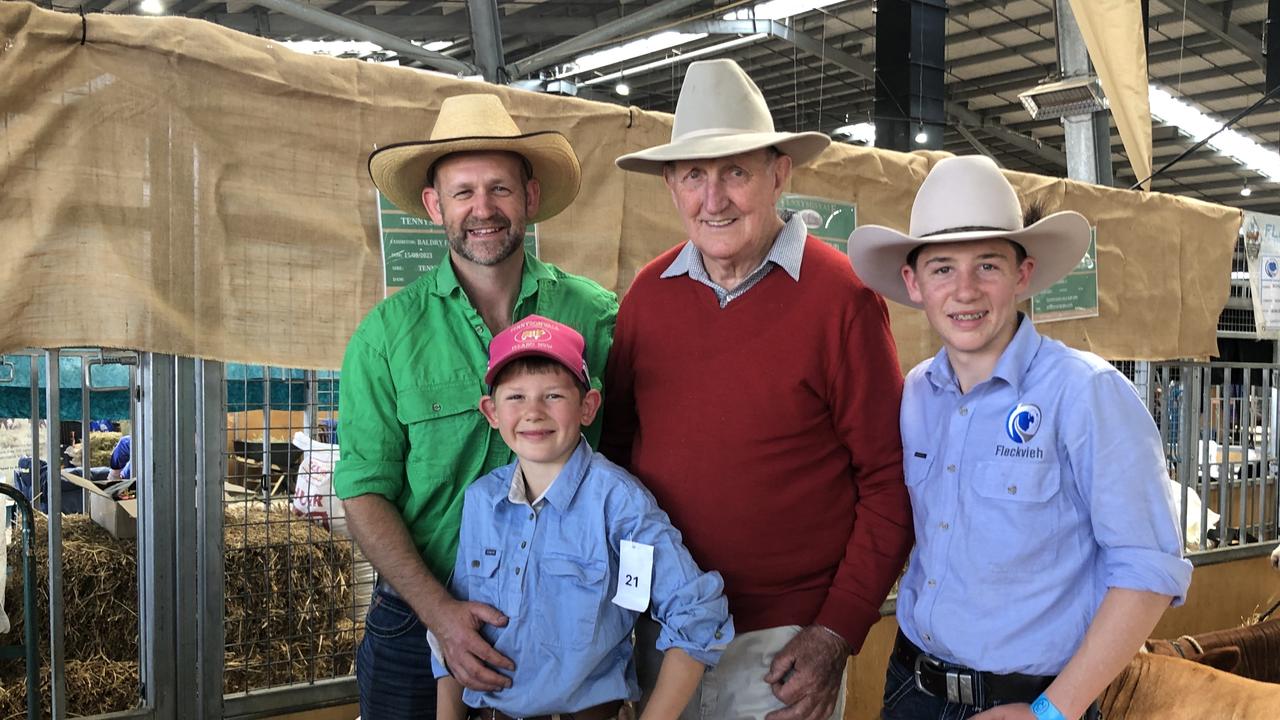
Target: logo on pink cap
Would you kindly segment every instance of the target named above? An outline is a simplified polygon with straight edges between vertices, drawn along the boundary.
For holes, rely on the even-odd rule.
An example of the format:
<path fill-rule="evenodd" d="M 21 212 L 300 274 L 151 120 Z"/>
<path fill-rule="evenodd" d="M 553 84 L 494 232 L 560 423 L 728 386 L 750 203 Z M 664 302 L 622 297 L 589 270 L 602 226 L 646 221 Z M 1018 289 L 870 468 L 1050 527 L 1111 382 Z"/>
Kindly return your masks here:
<path fill-rule="evenodd" d="M 538 315 L 530 315 L 507 328 L 494 337 L 490 344 L 488 368 L 485 377 L 485 383 L 491 386 L 496 375 L 510 362 L 521 357 L 536 356 L 546 357 L 558 362 L 584 384 L 589 385 L 586 363 L 584 357 L 585 342 L 582 336 L 571 327 Z"/>

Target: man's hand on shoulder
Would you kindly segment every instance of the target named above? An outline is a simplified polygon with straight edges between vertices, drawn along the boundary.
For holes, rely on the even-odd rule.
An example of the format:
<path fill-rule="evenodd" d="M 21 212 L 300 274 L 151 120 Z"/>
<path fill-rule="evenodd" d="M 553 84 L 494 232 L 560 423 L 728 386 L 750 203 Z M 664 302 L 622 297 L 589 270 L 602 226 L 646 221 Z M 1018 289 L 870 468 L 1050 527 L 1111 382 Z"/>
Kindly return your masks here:
<path fill-rule="evenodd" d="M 465 687 L 477 691 L 495 691 L 509 687 L 512 681 L 492 668 L 497 668 L 512 671 L 515 667 L 512 661 L 499 653 L 480 635 L 479 630 L 485 624 L 501 627 L 509 622 L 505 615 L 489 605 L 450 599 L 442 602 L 435 612 L 430 628 L 439 642 L 446 665 L 452 677 Z"/>
<path fill-rule="evenodd" d="M 1035 720 L 1036 717 L 1029 704 L 1022 703 L 998 706 L 973 716 L 972 720 Z"/>
<path fill-rule="evenodd" d="M 764 680 L 769 683 L 775 696 L 788 707 L 768 714 L 765 720 L 824 720 L 832 715 L 837 704 L 849 652 L 848 646 L 842 638 L 822 626 L 812 625 L 801 630 L 774 658 L 769 671 Z"/>

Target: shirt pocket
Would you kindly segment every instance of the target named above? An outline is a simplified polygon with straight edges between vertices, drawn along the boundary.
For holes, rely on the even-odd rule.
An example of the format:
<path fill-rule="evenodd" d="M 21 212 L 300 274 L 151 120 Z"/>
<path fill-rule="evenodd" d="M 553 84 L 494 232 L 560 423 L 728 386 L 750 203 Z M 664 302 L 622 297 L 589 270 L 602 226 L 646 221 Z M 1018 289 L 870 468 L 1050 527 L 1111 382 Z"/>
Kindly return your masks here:
<path fill-rule="evenodd" d="M 923 450 L 916 450 L 904 447 L 903 454 L 904 477 L 906 484 L 910 487 L 919 486 L 926 478 L 935 460 L 934 455 L 927 453 Z"/>
<path fill-rule="evenodd" d="M 540 642 L 548 646 L 569 649 L 582 649 L 590 644 L 594 636 L 605 592 L 608 572 L 605 562 L 585 560 L 566 556 L 544 555 L 539 564 L 540 587 L 534 589 L 540 607 L 538 614 L 544 618 L 537 623 Z"/>
<path fill-rule="evenodd" d="M 469 549 L 462 548 L 458 551 L 464 555 L 463 570 L 467 595 L 466 600 L 490 605 L 503 611 L 501 603 L 500 580 L 498 572 L 501 566 L 502 549 L 484 548 Z"/>
<path fill-rule="evenodd" d="M 1057 558 L 1064 539 L 1058 536 L 1063 523 L 1062 514 L 1068 510 L 1060 501 L 1060 467 L 1053 463 L 1020 463 L 1003 461 L 985 461 L 977 464 L 970 483 L 976 498 L 976 506 L 967 514 L 971 561 L 998 573 L 1032 573 L 1048 569 Z"/>
<path fill-rule="evenodd" d="M 397 417 L 408 429 L 411 446 L 410 455 L 415 460 L 436 466 L 451 464 L 456 460 L 454 451 L 440 449 L 454 447 L 483 420 L 477 407 L 481 392 L 475 380 L 465 379 L 403 389 L 397 393 Z"/>

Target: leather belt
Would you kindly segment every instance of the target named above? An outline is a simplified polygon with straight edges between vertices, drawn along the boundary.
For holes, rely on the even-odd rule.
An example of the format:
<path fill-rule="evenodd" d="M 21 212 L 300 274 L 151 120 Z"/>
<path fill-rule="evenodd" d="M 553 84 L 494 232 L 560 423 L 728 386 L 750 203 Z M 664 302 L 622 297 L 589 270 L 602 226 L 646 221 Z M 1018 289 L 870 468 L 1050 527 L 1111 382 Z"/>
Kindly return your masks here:
<path fill-rule="evenodd" d="M 899 630 L 893 652 L 893 658 L 913 673 L 917 688 L 933 696 L 944 698 L 949 702 L 985 708 L 1000 704 L 1017 703 L 1030 703 L 1051 684 L 1055 677 L 1017 674 L 997 674 L 980 671 L 946 662 L 929 655 L 916 646 Z"/>
<path fill-rule="evenodd" d="M 471 708 L 468 713 L 469 720 L 553 720 L 557 718 L 561 720 L 608 720 L 617 716 L 622 706 L 622 700 L 616 700 L 574 712 L 549 715 L 514 717 L 493 708 Z"/>

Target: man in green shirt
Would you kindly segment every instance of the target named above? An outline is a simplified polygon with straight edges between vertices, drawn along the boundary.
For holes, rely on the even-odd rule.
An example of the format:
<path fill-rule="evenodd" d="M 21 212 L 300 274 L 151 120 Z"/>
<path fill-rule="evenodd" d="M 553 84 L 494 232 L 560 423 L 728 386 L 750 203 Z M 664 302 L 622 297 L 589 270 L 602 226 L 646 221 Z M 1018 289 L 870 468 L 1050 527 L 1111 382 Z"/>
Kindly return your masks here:
<path fill-rule="evenodd" d="M 512 460 L 510 450 L 478 411 L 491 337 L 517 320 L 536 313 L 573 327 L 586 337 L 588 370 L 596 387 L 609 349 L 617 306 L 616 296 L 586 278 L 570 275 L 523 252 L 525 225 L 555 216 L 572 202 L 580 185 L 579 163 L 567 140 L 558 132 L 521 133 L 496 95 L 455 96 L 444 101 L 430 140 L 389 145 L 370 155 L 369 171 L 377 188 L 402 211 L 443 225 L 450 243 L 449 261 L 377 305 L 362 322 L 348 344 L 342 369 L 339 422 L 341 457 L 335 472 L 335 492 L 343 499 L 352 535 L 380 575 L 356 661 L 362 718 L 435 718 L 435 692 L 426 627 L 440 640 L 440 651 L 457 681 L 475 690 L 494 691 L 511 684 L 497 669 L 512 669 L 512 663 L 487 644 L 477 631 L 483 624 L 504 625 L 507 619 L 491 606 L 454 600 L 445 587 L 457 550 L 464 490 L 474 479 Z M 599 434 L 599 421 L 585 432 L 593 445 Z"/>

